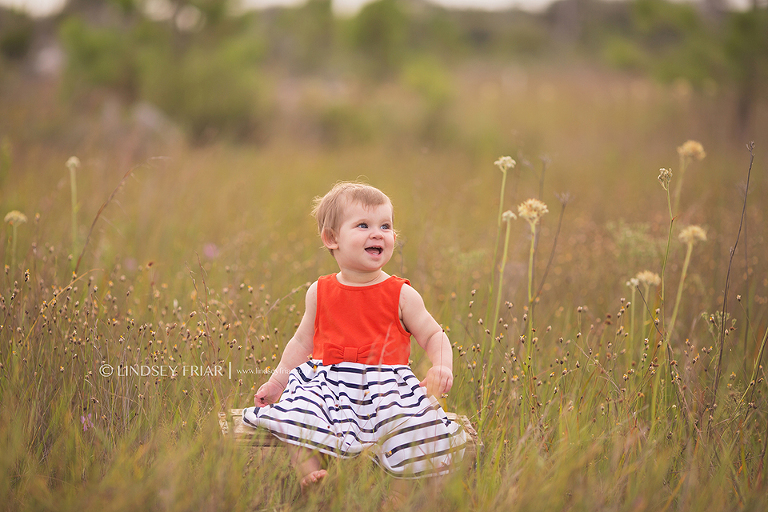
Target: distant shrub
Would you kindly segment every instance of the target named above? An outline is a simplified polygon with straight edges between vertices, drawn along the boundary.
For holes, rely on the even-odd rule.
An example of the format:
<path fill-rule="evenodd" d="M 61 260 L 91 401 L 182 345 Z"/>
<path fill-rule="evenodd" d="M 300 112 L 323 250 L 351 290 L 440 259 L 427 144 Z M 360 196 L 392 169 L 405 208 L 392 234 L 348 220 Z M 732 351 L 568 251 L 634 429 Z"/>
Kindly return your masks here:
<path fill-rule="evenodd" d="M 692 33 L 702 29 L 702 21 L 695 5 L 673 3 L 663 0 L 636 0 L 632 5 L 633 19 L 635 28 L 638 34 L 644 37 L 646 44 L 659 47 L 672 43 L 678 43 Z"/>
<path fill-rule="evenodd" d="M 408 87 L 417 93 L 431 105 L 442 105 L 449 101 L 453 94 L 453 86 L 451 78 L 446 71 L 445 67 L 440 64 L 436 59 L 425 57 L 411 59 L 403 68 L 401 75 L 403 83 Z"/>
<path fill-rule="evenodd" d="M 28 52 L 31 45 L 34 33 L 34 23 L 30 17 L 16 12 L 0 10 L 0 54 L 6 58 L 15 60 L 24 57 Z"/>
<path fill-rule="evenodd" d="M 648 64 L 646 54 L 636 42 L 622 37 L 610 37 L 603 43 L 602 52 L 602 58 L 610 65 L 618 69 L 625 70 L 640 71 L 646 68 Z"/>
<path fill-rule="evenodd" d="M 367 70 L 377 76 L 389 75 L 398 69 L 404 60 L 408 49 L 408 27 L 409 21 L 407 16 L 398 0 L 378 0 L 364 6 L 353 21 L 352 36 L 352 43 L 355 49 L 364 56 Z"/>
<path fill-rule="evenodd" d="M 753 116 L 753 112 L 758 101 L 768 97 L 768 44 L 768 8 L 762 8 L 740 13 L 734 13 L 728 21 L 726 28 L 724 50 L 726 57 L 726 69 L 731 80 L 735 83 L 737 91 L 737 120 L 741 134 L 745 135 Z"/>
<path fill-rule="evenodd" d="M 321 142 L 330 146 L 339 146 L 359 144 L 370 141 L 373 137 L 374 131 L 372 120 L 362 110 L 350 105 L 336 104 L 325 107 L 320 113 L 318 121 L 319 135 Z"/>
<path fill-rule="evenodd" d="M 695 6 L 668 2 L 664 0 L 636 0 L 627 6 L 627 17 L 614 12 L 613 17 L 622 20 L 620 24 L 603 23 L 599 28 L 600 42 L 598 55 L 610 65 L 619 69 L 647 73 L 664 82 L 670 83 L 681 78 L 695 87 L 701 87 L 720 73 L 723 66 L 723 53 L 720 35 L 716 29 L 706 24 Z"/>
<path fill-rule="evenodd" d="M 264 86 L 253 63 L 255 56 L 237 38 L 222 45 L 196 45 L 177 58 L 171 51 L 147 53 L 143 59 L 140 74 L 142 98 L 156 105 L 183 126 L 194 141 L 202 143 L 221 134 L 242 139 L 253 137 L 259 128 L 265 103 L 263 99 Z"/>
<path fill-rule="evenodd" d="M 335 37 L 336 24 L 330 0 L 309 0 L 304 4 L 292 9 L 286 9 L 281 13 L 270 37 L 273 41 L 281 41 L 279 53 L 276 57 L 295 63 L 298 68 L 304 70 L 317 70 L 328 63 L 335 47 Z"/>
<path fill-rule="evenodd" d="M 132 38 L 113 28 L 92 27 L 78 17 L 69 17 L 60 26 L 59 35 L 67 55 L 66 79 L 68 88 L 73 92 L 88 86 L 105 86 L 115 89 L 131 99 L 135 96 L 136 76 L 135 47 Z"/>
<path fill-rule="evenodd" d="M 551 47 L 551 36 L 545 27 L 541 23 L 537 23 L 535 19 L 530 19 L 523 23 L 519 23 L 515 25 L 513 30 L 510 30 L 504 39 L 504 43 L 507 50 L 512 52 L 516 55 L 524 56 L 528 55 L 532 56 L 536 56 L 540 55 Z"/>
<path fill-rule="evenodd" d="M 86 95 L 96 87 L 106 88 L 118 94 L 127 103 L 142 100 L 152 103 L 182 126 L 194 141 L 203 142 L 219 135 L 240 139 L 253 137 L 259 126 L 264 106 L 263 96 L 264 88 L 257 71 L 257 65 L 264 55 L 264 43 L 259 37 L 249 32 L 247 26 L 236 21 L 229 27 L 217 25 L 199 33 L 181 34 L 163 24 L 140 18 L 120 26 L 91 26 L 78 17 L 73 16 L 62 22 L 60 36 L 67 54 L 65 88 L 71 95 Z"/>
<path fill-rule="evenodd" d="M 438 144 L 452 141 L 455 136 L 455 131 L 450 119 L 449 112 L 451 101 L 455 95 L 453 80 L 444 66 L 437 60 L 424 56 L 409 61 L 403 68 L 400 79 L 407 88 L 417 93 L 421 99 L 422 107 L 419 112 L 414 130 L 421 141 L 430 144 Z"/>

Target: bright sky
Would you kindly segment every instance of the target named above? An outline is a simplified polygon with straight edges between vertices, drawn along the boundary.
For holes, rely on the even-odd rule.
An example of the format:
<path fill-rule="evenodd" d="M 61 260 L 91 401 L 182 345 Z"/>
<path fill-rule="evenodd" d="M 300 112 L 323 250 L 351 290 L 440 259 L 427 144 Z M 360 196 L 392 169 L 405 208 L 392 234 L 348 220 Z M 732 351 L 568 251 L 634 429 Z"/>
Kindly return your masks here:
<path fill-rule="evenodd" d="M 464 8 L 471 7 L 491 10 L 508 8 L 515 5 L 524 5 L 535 8 L 547 5 L 553 0 L 430 0 L 431 2 L 449 7 L 455 7 Z M 332 0 L 335 10 L 340 13 L 347 14 L 351 14 L 356 12 L 365 4 L 372 0 Z M 241 0 L 244 4 L 257 6 L 264 5 L 280 5 L 301 3 L 306 0 Z"/>
<path fill-rule="evenodd" d="M 492 10 L 497 9 L 502 9 L 517 5 L 533 9 L 548 5 L 553 0 L 430 0 L 431 2 L 449 7 L 472 7 Z M 60 10 L 66 0 L 0 0 L 0 4 L 16 6 L 25 9 L 33 15 L 45 15 Z M 336 11 L 345 14 L 353 14 L 363 5 L 373 0 L 332 0 Z M 293 5 L 302 3 L 307 0 L 239 0 L 246 6 L 260 7 L 282 5 Z"/>
<path fill-rule="evenodd" d="M 431 2 L 449 7 L 455 7 L 466 8 L 471 7 L 491 10 L 508 8 L 514 6 L 531 10 L 537 10 L 549 4 L 553 0 L 430 0 Z M 24 8 L 34 15 L 45 15 L 56 11 L 62 7 L 66 0 L 0 0 L 0 4 Z M 351 14 L 355 12 L 363 5 L 372 0 L 333 0 L 334 8 L 337 12 L 344 14 Z M 307 0 L 240 0 L 244 5 L 258 7 L 281 5 L 293 5 L 305 2 Z M 744 7 L 750 4 L 751 0 L 726 0 L 729 5 Z"/>

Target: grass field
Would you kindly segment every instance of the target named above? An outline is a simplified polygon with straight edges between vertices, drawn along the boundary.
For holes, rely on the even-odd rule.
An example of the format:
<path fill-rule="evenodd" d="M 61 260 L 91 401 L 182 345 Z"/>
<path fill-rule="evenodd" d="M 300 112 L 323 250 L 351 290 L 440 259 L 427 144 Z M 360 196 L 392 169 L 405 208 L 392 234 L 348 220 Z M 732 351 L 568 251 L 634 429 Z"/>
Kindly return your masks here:
<path fill-rule="evenodd" d="M 324 491 L 304 500 L 282 451 L 247 452 L 221 438 L 215 416 L 220 410 L 247 406 L 299 322 L 306 285 L 336 265 L 322 248 L 310 215 L 311 201 L 338 180 L 362 178 L 385 191 L 393 200 L 400 245 L 385 271 L 409 278 L 454 344 L 455 381 L 446 408 L 471 417 L 486 446 L 476 466 L 448 477 L 439 496 L 428 485 L 417 489 L 406 506 L 414 510 L 765 510 L 768 505 L 768 409 L 763 352 L 768 327 L 765 205 L 768 114 L 761 105 L 747 140 L 734 140 L 727 92 L 700 93 L 591 69 L 476 67 L 450 76 L 451 100 L 437 107 L 402 86 L 385 86 L 348 95 L 339 111 L 369 129 L 367 138 L 341 129 L 331 144 L 291 136 L 301 118 L 285 118 L 262 145 L 166 146 L 134 130 L 106 130 L 104 118 L 60 107 L 51 91 L 36 89 L 27 97 L 18 83 L 2 93 L 2 214 L 19 211 L 7 218 L 1 241 L 5 270 L 0 282 L 0 503 L 9 510 L 379 510 L 390 481 L 365 460 L 332 463 Z M 513 211 L 528 198 L 539 198 L 549 209 L 534 227 L 523 219 L 499 222 L 500 211 Z M 707 157 L 682 163 L 676 149 L 691 138 L 702 143 Z M 178 376 L 124 374 L 142 368 L 180 368 Z M 299 84 L 299 96 L 309 110 L 318 100 L 310 84 Z M 518 161 L 505 178 L 493 161 L 504 154 Z M 685 227 L 696 225 L 706 231 L 706 242 L 697 238 L 679 239 Z M 427 361 L 414 345 L 414 371 L 423 376 Z M 658 179 L 661 167 L 673 169 L 668 195 Z M 79 158 L 74 190 L 66 163 L 73 154 Z M 750 165 L 749 139 L 756 141 L 745 210 L 744 196 Z M 646 269 L 661 280 L 630 281 Z M 682 183 L 678 208 L 674 206 L 677 185 Z M 205 374 L 220 365 L 225 375 Z"/>

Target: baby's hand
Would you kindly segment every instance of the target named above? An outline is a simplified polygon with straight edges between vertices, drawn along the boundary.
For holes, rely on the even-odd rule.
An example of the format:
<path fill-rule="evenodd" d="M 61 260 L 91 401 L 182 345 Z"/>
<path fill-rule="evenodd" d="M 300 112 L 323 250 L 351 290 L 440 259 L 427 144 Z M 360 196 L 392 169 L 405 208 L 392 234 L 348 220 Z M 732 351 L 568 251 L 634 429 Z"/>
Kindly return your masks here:
<path fill-rule="evenodd" d="M 278 384 L 271 380 L 269 380 L 258 389 L 254 397 L 254 402 L 256 407 L 263 407 L 273 403 L 277 402 L 285 387 L 281 388 Z"/>
<path fill-rule="evenodd" d="M 452 370 L 445 366 L 433 366 L 427 373 L 427 377 L 422 381 L 420 382 L 420 386 L 427 388 L 427 395 L 433 395 L 438 397 L 443 394 L 448 392 L 451 388 L 453 383 L 453 379 Z"/>

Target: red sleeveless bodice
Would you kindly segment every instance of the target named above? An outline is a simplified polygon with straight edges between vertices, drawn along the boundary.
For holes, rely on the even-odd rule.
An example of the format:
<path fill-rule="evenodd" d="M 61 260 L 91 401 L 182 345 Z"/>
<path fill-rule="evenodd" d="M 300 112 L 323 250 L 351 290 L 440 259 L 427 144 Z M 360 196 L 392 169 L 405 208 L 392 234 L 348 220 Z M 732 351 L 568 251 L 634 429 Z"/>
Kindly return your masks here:
<path fill-rule="evenodd" d="M 314 339 L 313 344 L 313 358 L 322 360 L 324 365 L 335 364 L 343 361 L 367 364 L 407 365 L 410 353 L 410 334 L 402 326 L 399 316 L 399 299 L 402 286 L 410 283 L 407 279 L 391 276 L 383 282 L 368 286 L 350 286 L 339 283 L 335 273 L 318 278 Z"/>

